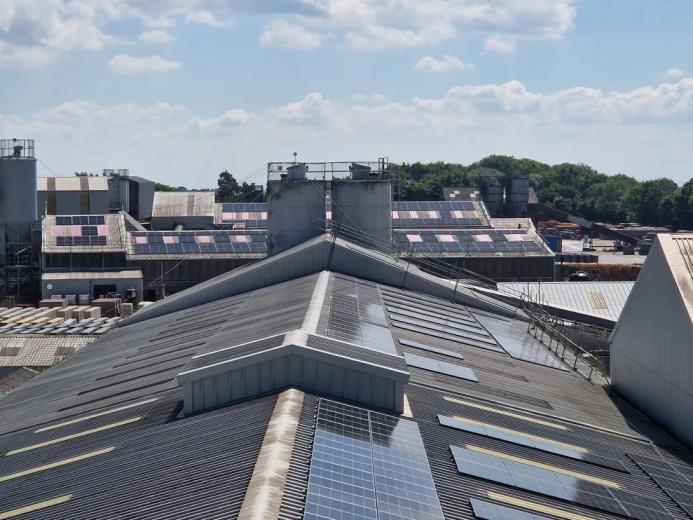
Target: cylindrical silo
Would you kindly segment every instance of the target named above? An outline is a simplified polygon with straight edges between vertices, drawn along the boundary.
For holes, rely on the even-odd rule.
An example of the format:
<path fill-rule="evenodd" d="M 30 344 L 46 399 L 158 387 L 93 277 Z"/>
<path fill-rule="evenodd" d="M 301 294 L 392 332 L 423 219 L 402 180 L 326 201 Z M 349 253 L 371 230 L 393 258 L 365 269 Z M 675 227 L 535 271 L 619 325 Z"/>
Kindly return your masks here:
<path fill-rule="evenodd" d="M 11 140 L 0 140 L 0 224 L 4 224 L 8 228 L 26 227 L 30 236 L 31 223 L 37 219 L 37 195 L 36 162 L 34 155 L 34 140 Z"/>

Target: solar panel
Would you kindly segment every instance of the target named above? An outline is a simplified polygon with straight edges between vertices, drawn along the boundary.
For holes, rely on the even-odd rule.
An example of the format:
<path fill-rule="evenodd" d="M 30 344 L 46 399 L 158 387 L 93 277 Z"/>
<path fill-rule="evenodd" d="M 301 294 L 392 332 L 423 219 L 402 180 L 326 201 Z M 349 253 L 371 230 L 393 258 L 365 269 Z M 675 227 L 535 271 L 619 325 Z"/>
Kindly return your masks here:
<path fill-rule="evenodd" d="M 465 448 L 450 446 L 457 468 L 460 473 L 496 482 L 510 486 L 628 517 L 646 520 L 652 518 L 669 517 L 664 507 L 654 497 L 642 497 L 622 490 L 620 484 L 589 475 L 562 469 L 558 467 L 538 463 L 517 457 L 468 445 Z"/>
<path fill-rule="evenodd" d="M 481 343 L 492 346 L 496 346 L 496 342 L 488 337 L 480 334 L 466 331 L 452 325 L 445 326 L 438 324 L 429 322 L 425 320 L 419 320 L 411 318 L 403 317 L 391 313 L 390 318 L 394 325 L 398 327 L 402 324 L 421 328 L 419 330 L 425 334 L 427 330 L 432 330 L 467 340 Z"/>
<path fill-rule="evenodd" d="M 442 228 L 449 229 L 453 228 L 474 227 L 478 228 L 491 226 L 481 203 L 477 201 L 399 201 L 393 203 L 393 212 L 392 219 L 393 227 L 403 229 Z"/>
<path fill-rule="evenodd" d="M 551 518 L 523 511 L 517 509 L 472 498 L 470 502 L 476 519 L 481 520 L 549 520 Z"/>
<path fill-rule="evenodd" d="M 464 358 L 463 354 L 446 349 L 431 346 L 414 341 L 400 338 L 399 343 L 406 346 L 439 354 L 463 360 Z"/>
<path fill-rule="evenodd" d="M 56 225 L 105 225 L 105 217 L 102 215 L 76 215 L 74 216 L 56 216 L 55 221 Z"/>
<path fill-rule="evenodd" d="M 415 312 L 405 311 L 398 309 L 388 309 L 390 312 L 390 318 L 394 321 L 401 321 L 412 324 L 426 326 L 433 325 L 431 326 L 439 325 L 440 330 L 453 329 L 457 332 L 464 333 L 469 333 L 470 337 L 495 343 L 486 331 L 482 328 L 478 326 L 471 326 L 468 324 L 449 317 L 444 318 L 436 317 Z"/>
<path fill-rule="evenodd" d="M 630 458 L 660 486 L 676 503 L 690 515 L 693 516 L 693 474 L 691 474 L 689 468 L 670 463 L 663 461 L 637 455 L 628 454 Z"/>
<path fill-rule="evenodd" d="M 141 232 L 132 232 L 133 249 L 135 254 L 177 255 L 192 254 L 246 253 L 267 254 L 267 232 L 255 230 L 240 231 L 234 230 L 212 230 L 210 231 L 193 231 Z"/>
<path fill-rule="evenodd" d="M 268 208 L 267 203 L 222 203 L 222 222 L 226 224 L 241 224 L 246 228 L 267 228 L 267 214 Z"/>
<path fill-rule="evenodd" d="M 540 450 L 573 459 L 606 467 L 627 473 L 626 468 L 616 460 L 612 460 L 590 454 L 587 449 L 534 435 L 461 417 L 453 417 L 438 415 L 438 419 L 441 425 L 460 430 Z"/>
<path fill-rule="evenodd" d="M 469 368 L 417 355 L 409 353 L 404 353 L 405 360 L 408 365 L 454 377 L 471 381 L 479 382 L 473 370 Z"/>
<path fill-rule="evenodd" d="M 304 520 L 333 519 L 443 520 L 443 516 L 423 443 L 416 423 L 399 417 L 390 416 L 335 402 L 321 399 L 319 403 L 309 478 Z"/>
<path fill-rule="evenodd" d="M 443 234 L 439 231 L 422 229 L 418 227 L 412 227 L 417 232 L 397 230 L 393 231 L 393 239 L 399 249 L 419 253 L 443 253 L 454 252 L 477 253 L 509 253 L 538 252 L 543 249 L 532 234 L 527 233 L 527 230 L 513 230 L 512 235 L 508 235 L 508 230 L 496 230 L 492 229 L 476 230 L 446 230 Z M 436 226 L 440 229 L 445 229 L 441 226 Z M 509 236 L 514 237 L 509 240 Z"/>
<path fill-rule="evenodd" d="M 326 332 L 328 336 L 362 346 L 371 349 L 394 355 L 398 355 L 388 324 L 379 291 L 375 284 L 349 277 L 335 274 L 332 279 L 332 287 L 328 319 L 326 325 Z"/>

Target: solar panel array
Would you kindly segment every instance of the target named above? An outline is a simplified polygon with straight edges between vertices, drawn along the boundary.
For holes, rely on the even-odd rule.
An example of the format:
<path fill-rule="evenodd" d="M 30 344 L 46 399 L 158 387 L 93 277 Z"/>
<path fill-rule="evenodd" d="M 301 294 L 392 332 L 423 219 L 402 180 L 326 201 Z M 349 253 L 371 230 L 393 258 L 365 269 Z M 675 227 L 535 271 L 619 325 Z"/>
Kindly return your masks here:
<path fill-rule="evenodd" d="M 685 511 L 693 517 L 693 471 L 688 467 L 676 464 L 671 464 L 664 461 L 654 459 L 638 455 L 629 454 L 630 458 L 634 460 L 639 467 L 644 471 Z"/>
<path fill-rule="evenodd" d="M 532 235 L 527 233 L 527 230 L 516 229 L 510 230 L 490 229 L 486 230 L 447 230 L 443 231 L 425 230 L 393 230 L 393 238 L 399 249 L 416 253 L 508 253 L 541 252 L 542 248 Z"/>
<path fill-rule="evenodd" d="M 55 216 L 55 223 L 52 227 L 52 235 L 55 239 L 55 245 L 71 247 L 74 246 L 107 246 L 108 228 L 105 224 L 105 217 L 102 215 L 75 215 L 73 216 Z"/>
<path fill-rule="evenodd" d="M 426 351 L 431 352 L 458 359 L 462 360 L 464 358 L 463 354 L 449 350 L 424 344 L 414 341 L 400 338 L 398 342 L 402 345 Z"/>
<path fill-rule="evenodd" d="M 405 360 L 408 365 L 449 376 L 476 382 L 479 381 L 473 370 L 469 368 L 446 362 L 440 361 L 430 358 L 409 353 L 404 353 Z"/>
<path fill-rule="evenodd" d="M 472 498 L 470 501 L 476 520 L 552 520 L 548 517 L 519 510 L 514 508 Z"/>
<path fill-rule="evenodd" d="M 394 291 L 381 288 L 381 292 L 390 320 L 395 327 L 426 335 L 498 352 L 504 352 L 494 339 L 465 308 L 459 306 L 451 307 Z"/>
<path fill-rule="evenodd" d="M 658 500 L 651 497 L 645 497 L 624 491 L 619 484 L 606 481 L 599 483 L 597 478 L 592 479 L 589 475 L 563 471 L 544 464 L 534 464 L 530 461 L 507 455 L 503 457 L 479 451 L 479 448 L 467 445 L 465 448 L 450 446 L 458 471 L 463 474 L 488 480 L 516 488 L 529 491 L 564 500 L 623 516 L 644 520 L 655 518 L 670 518 L 668 513 Z"/>
<path fill-rule="evenodd" d="M 416 422 L 322 399 L 319 404 L 311 462 L 304 520 L 332 519 L 443 520 L 443 515 L 420 433 Z"/>
<path fill-rule="evenodd" d="M 253 228 L 262 229 L 267 227 L 267 203 L 223 203 L 221 217 L 222 223 L 227 224 L 241 224 L 246 228 Z"/>
<path fill-rule="evenodd" d="M 327 321 L 324 325 L 327 336 L 375 350 L 394 355 L 398 355 L 388 324 L 383 305 L 377 286 L 373 283 L 342 275 L 334 274 L 331 279 L 332 286 Z"/>
<path fill-rule="evenodd" d="M 102 215 L 76 215 L 74 216 L 56 216 L 55 221 L 56 225 L 105 225 L 105 217 Z"/>
<path fill-rule="evenodd" d="M 137 232 L 131 232 L 134 255 L 165 255 L 198 254 L 248 253 L 267 254 L 267 236 L 265 232 L 221 230 L 214 230 L 210 231 L 193 231 Z"/>
<path fill-rule="evenodd" d="M 546 438 L 541 438 L 537 436 L 518 431 L 515 431 L 485 423 L 461 417 L 453 417 L 438 415 L 438 419 L 441 425 L 456 429 L 515 444 L 525 446 L 550 453 L 585 462 L 618 470 L 623 472 L 627 472 L 624 466 L 617 461 L 596 456 L 583 449 Z"/>
<path fill-rule="evenodd" d="M 408 229 L 430 228 L 489 227 L 490 223 L 482 205 L 476 201 L 401 201 L 393 203 L 393 227 Z"/>

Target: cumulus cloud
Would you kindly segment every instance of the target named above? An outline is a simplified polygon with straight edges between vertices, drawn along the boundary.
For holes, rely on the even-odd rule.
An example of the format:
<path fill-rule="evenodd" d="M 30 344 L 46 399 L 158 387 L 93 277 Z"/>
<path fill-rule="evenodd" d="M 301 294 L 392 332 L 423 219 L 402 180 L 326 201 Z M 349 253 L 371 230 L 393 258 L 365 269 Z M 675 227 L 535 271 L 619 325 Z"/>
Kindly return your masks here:
<path fill-rule="evenodd" d="M 260 42 L 262 46 L 269 47 L 280 47 L 294 49 L 304 50 L 316 48 L 320 46 L 322 42 L 322 36 L 316 33 L 307 30 L 300 26 L 291 24 L 283 20 L 276 20 L 266 25 L 263 32 L 260 37 Z"/>
<path fill-rule="evenodd" d="M 606 91 L 582 85 L 548 92 L 536 92 L 519 81 L 458 85 L 433 97 L 394 101 L 372 94 L 355 95 L 348 102 L 338 102 L 317 91 L 288 103 L 251 112 L 239 107 L 230 107 L 216 115 L 202 117 L 175 103 L 102 105 L 88 100 L 73 100 L 24 117 L 0 112 L 0 134 L 34 136 L 42 160 L 58 173 L 123 165 L 144 176 L 174 184 L 213 185 L 216 173 L 225 167 L 244 172 L 256 170 L 260 162 L 290 156 L 296 150 L 309 161 L 335 157 L 376 157 L 387 155 L 394 161 L 432 160 L 471 161 L 491 153 L 520 154 L 548 161 L 583 161 L 598 167 L 607 164 L 644 162 L 679 157 L 693 137 L 693 78 L 619 91 Z M 687 180 L 685 168 L 659 166 L 656 175 L 670 175 L 680 181 Z M 652 166 L 625 171 L 653 177 Z"/>
<path fill-rule="evenodd" d="M 667 70 L 666 70 L 663 76 L 668 79 L 677 79 L 682 78 L 685 74 L 685 73 L 682 69 L 678 68 L 671 68 Z"/>
<path fill-rule="evenodd" d="M 508 52 L 523 40 L 549 40 L 561 38 L 573 28 L 576 12 L 573 0 L 401 0 L 384 2 L 380 0 L 288 0 L 280 2 L 269 0 L 178 0 L 174 2 L 131 0 L 93 1 L 79 0 L 3 0 L 0 4 L 0 67 L 32 67 L 44 65 L 67 53 L 74 51 L 97 51 L 119 40 L 108 32 L 118 23 L 133 21 L 147 29 L 142 38 L 142 43 L 164 43 L 166 33 L 156 31 L 171 30 L 181 21 L 216 27 L 234 26 L 234 16 L 264 15 L 273 19 L 260 36 L 262 44 L 307 49 L 319 47 L 324 39 L 322 33 L 334 34 L 334 41 L 356 49 L 375 50 L 432 46 L 463 33 L 478 34 L 487 37 L 486 46 L 489 51 Z"/>
<path fill-rule="evenodd" d="M 217 28 L 224 27 L 232 27 L 235 23 L 232 18 L 223 19 L 216 16 L 211 12 L 207 10 L 195 10 L 187 13 L 186 18 L 186 22 L 199 24 Z"/>
<path fill-rule="evenodd" d="M 181 68 L 182 65 L 178 62 L 165 59 L 157 55 L 134 57 L 127 54 L 120 54 L 113 57 L 109 62 L 109 66 L 112 71 L 117 74 L 142 74 L 166 72 L 173 71 Z"/>
<path fill-rule="evenodd" d="M 276 120 L 283 123 L 302 124 L 316 124 L 328 121 L 335 111 L 335 107 L 333 103 L 327 99 L 319 92 L 315 92 L 309 94 L 302 99 L 298 101 L 284 105 L 270 111 Z"/>
<path fill-rule="evenodd" d="M 186 129 L 191 130 L 195 130 L 201 133 L 209 133 L 230 130 L 245 125 L 255 118 L 255 114 L 241 109 L 232 109 L 217 117 L 207 118 L 203 118 L 196 116 L 190 119 L 186 125 Z"/>
<path fill-rule="evenodd" d="M 144 43 L 153 44 L 166 44 L 174 41 L 174 37 L 169 33 L 167 31 L 158 29 L 144 32 L 141 34 L 139 39 Z"/>
<path fill-rule="evenodd" d="M 441 59 L 437 59 L 431 56 L 426 56 L 422 58 L 415 64 L 414 69 L 421 71 L 437 73 L 446 73 L 454 71 L 462 71 L 471 67 L 458 58 L 450 55 L 446 55 Z"/>
<path fill-rule="evenodd" d="M 503 54 L 508 54 L 514 52 L 517 46 L 517 39 L 512 35 L 500 35 L 496 34 L 486 38 L 484 42 L 484 50 L 488 52 L 493 52 Z"/>

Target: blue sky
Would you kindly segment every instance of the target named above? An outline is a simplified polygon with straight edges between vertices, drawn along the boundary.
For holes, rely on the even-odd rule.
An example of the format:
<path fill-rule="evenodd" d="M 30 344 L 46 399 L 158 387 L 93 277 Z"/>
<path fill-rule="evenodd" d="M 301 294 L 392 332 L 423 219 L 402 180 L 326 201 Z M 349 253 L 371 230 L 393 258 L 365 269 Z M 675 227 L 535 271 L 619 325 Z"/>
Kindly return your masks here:
<path fill-rule="evenodd" d="M 67 175 L 76 170 L 99 171 L 104 168 L 130 168 L 133 173 L 176 185 L 213 186 L 217 171 L 226 168 L 249 180 L 269 160 L 289 160 L 294 150 L 306 161 L 390 158 L 392 162 L 441 160 L 469 163 L 491 153 L 505 153 L 550 162 L 583 162 L 608 173 L 625 173 L 641 178 L 671 177 L 681 183 L 693 176 L 693 5 L 689 0 L 615 2 L 608 0 L 113 0 L 4 0 L 0 5 L 0 134 L 4 137 L 36 138 L 41 175 Z"/>

